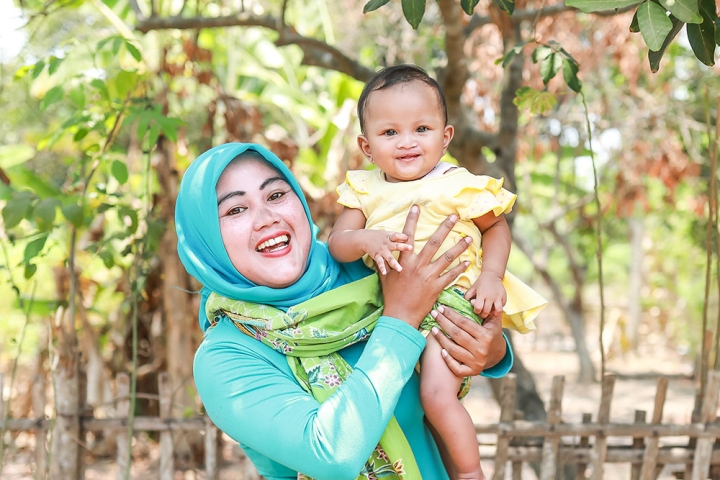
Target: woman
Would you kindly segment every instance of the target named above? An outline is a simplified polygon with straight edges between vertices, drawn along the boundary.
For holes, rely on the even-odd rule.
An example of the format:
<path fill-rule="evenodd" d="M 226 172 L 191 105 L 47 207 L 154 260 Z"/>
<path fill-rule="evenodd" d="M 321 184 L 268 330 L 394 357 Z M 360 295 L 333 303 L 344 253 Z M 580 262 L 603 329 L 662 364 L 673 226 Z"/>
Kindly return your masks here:
<path fill-rule="evenodd" d="M 176 207 L 179 254 L 188 272 L 203 284 L 200 321 L 205 337 L 194 358 L 195 383 L 208 415 L 221 430 L 238 442 L 266 479 L 296 479 L 300 474 L 319 479 L 372 478 L 372 466 L 387 456 L 379 445 L 404 442 L 403 456 L 392 460 L 397 474 L 385 478 L 399 478 L 407 465 L 405 478 L 448 479 L 436 444 L 424 423 L 414 368 L 426 341 L 416 329 L 442 291 L 465 267 L 461 265 L 443 275 L 443 271 L 468 245 L 461 242 L 435 262 L 429 262 L 434 252 L 430 244 L 419 253 L 403 253 L 400 257 L 402 272 L 392 272 L 382 277 L 383 314 L 367 328 L 373 332 L 367 342 L 355 342 L 337 352 L 339 360 L 349 366 L 347 375 L 321 402 L 309 392 L 313 382 L 276 348 L 268 348 L 267 322 L 237 314 L 231 304 L 255 305 L 255 312 L 273 311 L 285 320 L 329 298 L 343 313 L 354 298 L 377 298 L 371 290 L 376 279 L 362 280 L 369 272 L 359 263 L 339 265 L 330 258 L 326 244 L 318 241 L 306 201 L 295 178 L 275 155 L 257 144 L 225 144 L 207 151 L 191 164 L 183 178 Z M 449 366 L 457 375 L 503 376 L 513 362 L 498 323 L 488 322 L 481 327 L 447 308 L 437 308 L 432 314 L 453 340 L 437 334 Z M 415 207 L 408 217 L 406 233 L 412 237 L 418 214 Z M 438 228 L 437 237 L 442 240 L 456 219 L 450 218 Z M 372 313 L 373 306 L 362 305 L 362 317 Z M 354 317 L 344 322 L 351 324 L 361 319 Z M 344 289 L 339 288 L 356 280 L 360 281 Z"/>

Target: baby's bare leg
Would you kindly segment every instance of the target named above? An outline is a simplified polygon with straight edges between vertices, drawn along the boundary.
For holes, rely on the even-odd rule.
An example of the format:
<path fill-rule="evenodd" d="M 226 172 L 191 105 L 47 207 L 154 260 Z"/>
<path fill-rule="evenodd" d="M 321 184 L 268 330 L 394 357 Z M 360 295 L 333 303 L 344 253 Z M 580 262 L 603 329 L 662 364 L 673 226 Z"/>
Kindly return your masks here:
<path fill-rule="evenodd" d="M 421 400 L 427 419 L 440 436 L 454 464 L 458 479 L 486 480 L 480 466 L 480 459 L 476 434 L 472 419 L 457 397 L 458 392 L 462 379 L 455 376 L 447 366 L 441 355 L 442 347 L 431 334 L 427 340 L 427 344 L 421 359 L 421 382 L 420 386 Z"/>

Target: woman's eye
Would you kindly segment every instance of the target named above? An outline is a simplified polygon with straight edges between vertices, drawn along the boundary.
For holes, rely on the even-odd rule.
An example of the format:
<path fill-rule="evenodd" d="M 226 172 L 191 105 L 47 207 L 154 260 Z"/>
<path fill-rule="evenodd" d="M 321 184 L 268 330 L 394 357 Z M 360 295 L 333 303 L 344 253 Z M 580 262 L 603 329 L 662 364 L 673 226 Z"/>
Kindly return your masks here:
<path fill-rule="evenodd" d="M 275 192 L 270 195 L 269 199 L 270 201 L 277 200 L 285 196 L 286 194 L 286 192 L 281 192 Z"/>
<path fill-rule="evenodd" d="M 227 211 L 226 215 L 236 215 L 241 213 L 245 211 L 247 209 L 244 207 L 237 206 L 232 208 Z"/>

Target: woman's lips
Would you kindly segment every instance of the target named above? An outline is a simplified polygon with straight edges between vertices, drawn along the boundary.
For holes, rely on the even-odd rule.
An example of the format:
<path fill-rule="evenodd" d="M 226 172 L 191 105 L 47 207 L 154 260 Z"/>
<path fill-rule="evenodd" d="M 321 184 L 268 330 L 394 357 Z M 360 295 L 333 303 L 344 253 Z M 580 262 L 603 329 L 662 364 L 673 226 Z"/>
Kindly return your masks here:
<path fill-rule="evenodd" d="M 256 248 L 257 252 L 265 254 L 272 254 L 280 252 L 290 247 L 290 238 L 289 234 L 283 233 L 266 239 L 259 243 Z"/>

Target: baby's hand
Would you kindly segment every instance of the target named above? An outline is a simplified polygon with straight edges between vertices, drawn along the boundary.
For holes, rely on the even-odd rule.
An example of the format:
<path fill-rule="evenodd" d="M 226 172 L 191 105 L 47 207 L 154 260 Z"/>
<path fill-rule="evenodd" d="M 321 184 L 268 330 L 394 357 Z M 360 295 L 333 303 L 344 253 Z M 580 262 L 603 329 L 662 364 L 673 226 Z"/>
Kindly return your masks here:
<path fill-rule="evenodd" d="M 503 306 L 506 304 L 507 298 L 506 291 L 502 283 L 502 279 L 495 274 L 489 273 L 481 273 L 478 279 L 466 293 L 465 298 L 473 303 L 474 312 L 483 319 L 488 318 L 491 314 L 496 315 L 501 314 Z"/>
<path fill-rule="evenodd" d="M 396 251 L 411 251 L 413 246 L 404 242 L 408 242 L 408 236 L 404 233 L 375 230 L 367 230 L 367 236 L 365 242 L 365 252 L 372 257 L 376 264 L 379 272 L 384 275 L 387 273 L 387 269 L 386 264 L 395 270 L 399 272 L 403 269 L 391 252 Z"/>

